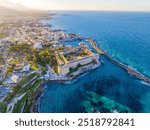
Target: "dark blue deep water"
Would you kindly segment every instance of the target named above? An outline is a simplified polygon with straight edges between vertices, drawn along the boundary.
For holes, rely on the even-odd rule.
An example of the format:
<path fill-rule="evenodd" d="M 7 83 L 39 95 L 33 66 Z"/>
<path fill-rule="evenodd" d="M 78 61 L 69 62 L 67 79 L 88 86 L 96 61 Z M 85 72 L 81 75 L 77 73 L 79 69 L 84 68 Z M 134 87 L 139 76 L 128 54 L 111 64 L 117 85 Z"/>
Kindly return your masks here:
<path fill-rule="evenodd" d="M 40 112 L 150 112 L 150 86 L 135 78 L 130 76 L 127 72 L 116 66 L 111 63 L 103 57 L 99 57 L 104 61 L 105 64 L 97 69 L 92 71 L 73 82 L 63 83 L 50 82 L 45 85 L 46 89 L 44 94 L 41 99 L 39 107 Z M 68 32 L 75 33 L 85 36 L 93 38 L 98 42 L 98 46 L 107 51 L 112 57 L 125 64 L 137 70 L 141 73 L 145 75 L 150 77 L 150 13 L 130 12 L 65 12 L 58 15 L 54 16 L 52 20 L 44 21 L 49 24 L 52 24 L 54 29 L 64 29 Z"/>

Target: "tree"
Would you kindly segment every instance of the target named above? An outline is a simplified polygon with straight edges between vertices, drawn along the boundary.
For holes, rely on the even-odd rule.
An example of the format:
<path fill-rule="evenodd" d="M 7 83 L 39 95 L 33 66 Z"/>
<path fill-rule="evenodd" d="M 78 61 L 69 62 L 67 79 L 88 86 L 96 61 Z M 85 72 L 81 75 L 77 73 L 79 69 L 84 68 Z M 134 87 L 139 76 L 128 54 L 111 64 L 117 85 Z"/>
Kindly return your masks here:
<path fill-rule="evenodd" d="M 79 63 L 78 62 L 77 68 L 79 68 L 83 66 Z"/>
<path fill-rule="evenodd" d="M 5 113 L 6 111 L 6 105 L 4 105 L 4 104 L 0 102 L 0 113 Z"/>

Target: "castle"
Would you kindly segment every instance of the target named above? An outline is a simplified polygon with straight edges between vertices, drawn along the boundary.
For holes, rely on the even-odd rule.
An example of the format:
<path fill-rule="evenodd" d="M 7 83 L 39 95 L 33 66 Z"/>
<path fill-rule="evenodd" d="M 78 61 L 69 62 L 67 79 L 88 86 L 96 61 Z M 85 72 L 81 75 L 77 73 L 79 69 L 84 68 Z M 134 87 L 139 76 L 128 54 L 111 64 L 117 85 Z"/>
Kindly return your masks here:
<path fill-rule="evenodd" d="M 61 52 L 57 51 L 55 52 L 55 56 L 57 60 L 58 68 L 58 74 L 62 75 L 66 75 L 76 71 L 82 68 L 92 67 L 95 64 L 99 63 L 99 54 L 95 54 L 89 50 L 88 46 L 83 44 L 80 45 L 75 47 L 70 47 L 68 50 L 60 51 Z"/>

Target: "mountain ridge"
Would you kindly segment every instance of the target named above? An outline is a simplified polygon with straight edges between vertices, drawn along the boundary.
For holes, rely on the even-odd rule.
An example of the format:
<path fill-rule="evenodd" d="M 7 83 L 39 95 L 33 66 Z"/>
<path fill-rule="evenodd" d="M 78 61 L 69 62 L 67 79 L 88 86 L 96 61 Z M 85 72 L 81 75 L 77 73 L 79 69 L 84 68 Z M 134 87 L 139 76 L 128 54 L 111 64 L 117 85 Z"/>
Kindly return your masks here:
<path fill-rule="evenodd" d="M 48 13 L 48 11 L 39 10 L 28 8 L 20 4 L 15 4 L 10 2 L 6 0 L 7 1 L 3 0 L 0 0 L 0 18 L 2 18 L 8 16 L 23 15 L 35 16 L 40 15 L 44 15 Z M 19 6 L 21 7 L 18 7 Z"/>
<path fill-rule="evenodd" d="M 0 6 L 5 7 L 11 9 L 20 11 L 24 11 L 29 10 L 29 8 L 24 6 L 24 5 L 17 3 L 13 3 L 6 0 L 0 0 Z"/>

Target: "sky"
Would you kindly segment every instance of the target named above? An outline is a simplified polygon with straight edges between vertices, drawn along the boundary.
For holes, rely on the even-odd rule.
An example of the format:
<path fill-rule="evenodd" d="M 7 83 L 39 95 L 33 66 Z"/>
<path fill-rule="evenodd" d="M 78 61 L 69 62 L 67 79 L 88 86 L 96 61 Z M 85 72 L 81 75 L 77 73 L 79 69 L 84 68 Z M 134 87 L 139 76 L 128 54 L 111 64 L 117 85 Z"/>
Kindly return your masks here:
<path fill-rule="evenodd" d="M 30 8 L 40 9 L 49 10 L 110 10 L 133 11 L 150 11 L 150 0 L 7 0 L 16 3 L 20 3 Z"/>

